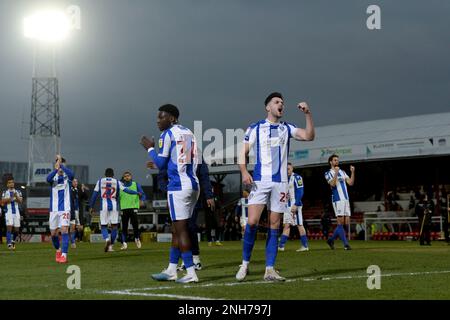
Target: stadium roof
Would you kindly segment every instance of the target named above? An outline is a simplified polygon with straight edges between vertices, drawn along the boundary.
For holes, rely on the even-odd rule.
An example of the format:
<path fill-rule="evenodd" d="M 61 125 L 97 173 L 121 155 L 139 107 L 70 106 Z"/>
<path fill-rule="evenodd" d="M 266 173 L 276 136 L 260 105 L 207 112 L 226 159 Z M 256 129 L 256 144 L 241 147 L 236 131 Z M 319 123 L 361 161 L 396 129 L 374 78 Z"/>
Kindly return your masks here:
<path fill-rule="evenodd" d="M 382 159 L 440 155 L 450 154 L 450 113 L 431 114 L 351 123 L 327 126 L 316 127 L 316 139 L 311 142 L 292 141 L 291 146 L 290 158 L 294 164 L 317 164 L 326 163 L 329 156 L 333 153 L 337 153 L 342 160 L 359 160 Z"/>
<path fill-rule="evenodd" d="M 299 141 L 291 141 L 289 160 L 296 166 L 312 166 L 326 164 L 329 156 L 334 153 L 338 154 L 342 161 L 360 161 L 431 156 L 444 155 L 450 155 L 450 112 L 377 120 L 317 127 L 315 140 L 311 142 Z M 210 166 L 210 173 L 233 171 L 238 170 L 236 165 L 221 165 L 217 166 Z M 218 159 L 208 159 L 213 161 Z"/>

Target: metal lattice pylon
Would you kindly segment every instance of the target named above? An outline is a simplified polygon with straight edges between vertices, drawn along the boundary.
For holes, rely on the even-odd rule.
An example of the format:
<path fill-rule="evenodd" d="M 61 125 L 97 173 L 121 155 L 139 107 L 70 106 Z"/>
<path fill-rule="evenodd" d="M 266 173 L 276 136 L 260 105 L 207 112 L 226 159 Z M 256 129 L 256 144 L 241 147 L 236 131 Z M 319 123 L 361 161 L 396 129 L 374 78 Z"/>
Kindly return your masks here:
<path fill-rule="evenodd" d="M 33 166 L 37 163 L 53 163 L 56 154 L 59 154 L 61 149 L 60 136 L 60 123 L 58 81 L 57 77 L 32 77 L 32 103 L 30 129 L 29 152 L 29 164 L 28 185 L 34 184 L 33 177 Z"/>

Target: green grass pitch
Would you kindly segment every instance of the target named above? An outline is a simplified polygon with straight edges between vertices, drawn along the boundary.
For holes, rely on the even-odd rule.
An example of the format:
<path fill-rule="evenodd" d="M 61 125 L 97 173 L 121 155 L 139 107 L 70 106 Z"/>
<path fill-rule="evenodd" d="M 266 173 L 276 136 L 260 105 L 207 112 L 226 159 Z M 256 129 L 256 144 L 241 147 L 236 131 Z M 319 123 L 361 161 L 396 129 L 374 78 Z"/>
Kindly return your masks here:
<path fill-rule="evenodd" d="M 19 243 L 15 252 L 10 252 L 4 244 L 0 249 L 0 299 L 207 299 L 232 299 L 236 300 L 263 299 L 285 300 L 346 299 L 450 299 L 450 247 L 445 243 L 435 241 L 431 247 L 419 246 L 417 242 L 387 241 L 369 242 L 351 241 L 353 251 L 344 251 L 340 242 L 336 241 L 336 250 L 330 250 L 324 241 L 310 241 L 311 252 L 295 252 L 299 245 L 298 241 L 288 241 L 286 251 L 278 253 L 276 268 L 288 280 L 284 283 L 264 283 L 263 278 L 265 263 L 264 240 L 258 240 L 254 249 L 248 277 L 243 283 L 236 283 L 235 275 L 241 260 L 241 242 L 225 242 L 223 247 L 209 246 L 201 242 L 201 259 L 205 269 L 198 271 L 200 283 L 185 285 L 168 282 L 155 282 L 150 277 L 151 273 L 159 272 L 167 266 L 169 243 L 145 243 L 141 249 L 135 249 L 134 243 L 130 243 L 127 251 L 121 252 L 117 243 L 116 252 L 104 253 L 102 244 L 79 243 L 77 249 L 69 249 L 69 264 L 61 265 L 54 262 L 54 251 L 50 243 L 45 244 Z M 69 275 L 66 271 L 70 265 L 79 266 L 81 273 L 81 289 L 69 290 L 66 285 Z M 368 274 L 366 269 L 371 265 L 378 265 L 381 270 L 381 289 L 367 289 Z"/>

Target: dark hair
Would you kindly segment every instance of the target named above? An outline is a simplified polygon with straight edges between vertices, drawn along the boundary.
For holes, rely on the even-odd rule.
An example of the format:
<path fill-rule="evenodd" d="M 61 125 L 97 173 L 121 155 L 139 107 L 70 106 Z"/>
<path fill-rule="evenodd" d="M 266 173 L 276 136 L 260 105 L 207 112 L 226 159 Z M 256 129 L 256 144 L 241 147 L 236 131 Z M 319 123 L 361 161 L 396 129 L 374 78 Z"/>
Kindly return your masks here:
<path fill-rule="evenodd" d="M 5 173 L 2 178 L 3 182 L 3 183 L 6 187 L 7 182 L 11 180 L 14 180 L 14 178 L 12 174 L 13 173 Z"/>
<path fill-rule="evenodd" d="M 130 171 L 127 171 L 123 172 L 121 179 L 122 182 L 126 181 L 124 180 L 124 176 L 128 174 L 131 176 L 132 176 L 131 172 Z"/>
<path fill-rule="evenodd" d="M 161 111 L 166 112 L 171 115 L 175 117 L 177 120 L 179 117 L 179 111 L 177 107 L 175 105 L 171 104 L 166 104 L 161 106 L 160 106 L 158 110 Z"/>
<path fill-rule="evenodd" d="M 287 165 L 293 166 L 291 162 L 288 162 Z"/>
<path fill-rule="evenodd" d="M 61 159 L 61 163 L 66 163 L 66 159 L 62 157 Z M 55 161 L 56 164 L 57 160 L 57 158 Z"/>
<path fill-rule="evenodd" d="M 336 154 L 332 154 L 328 159 L 328 163 L 329 163 L 334 159 L 332 158 L 336 158 L 334 157 L 338 158 L 340 157 Z"/>
<path fill-rule="evenodd" d="M 281 93 L 277 92 L 272 92 L 274 93 L 269 94 L 265 100 L 265 102 L 264 103 L 266 107 L 270 101 L 274 98 L 276 97 L 282 99 L 283 99 L 283 97 Z"/>
<path fill-rule="evenodd" d="M 105 176 L 108 177 L 113 177 L 114 175 L 114 170 L 111 168 L 107 168 L 105 171 Z"/>

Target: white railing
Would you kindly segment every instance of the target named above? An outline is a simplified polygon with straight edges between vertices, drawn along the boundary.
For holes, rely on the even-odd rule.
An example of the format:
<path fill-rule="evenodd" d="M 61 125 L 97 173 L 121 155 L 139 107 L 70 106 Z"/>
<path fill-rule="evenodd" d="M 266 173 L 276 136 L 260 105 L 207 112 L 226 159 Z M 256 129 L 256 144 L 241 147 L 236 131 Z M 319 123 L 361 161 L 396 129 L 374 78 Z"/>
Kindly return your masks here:
<path fill-rule="evenodd" d="M 418 217 L 388 217 L 384 216 L 372 217 L 367 217 L 367 212 L 364 217 L 365 240 L 368 241 L 368 237 L 369 233 L 367 228 L 368 224 L 374 224 L 378 225 L 381 229 L 384 224 L 390 225 L 391 231 L 394 233 L 393 224 L 407 224 L 411 233 L 412 231 L 411 224 L 418 224 L 419 222 Z M 444 231 L 443 230 L 443 225 L 442 216 L 432 216 L 430 222 L 435 223 L 439 222 L 440 226 L 440 232 Z"/>

